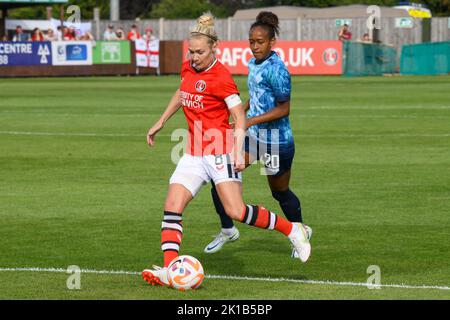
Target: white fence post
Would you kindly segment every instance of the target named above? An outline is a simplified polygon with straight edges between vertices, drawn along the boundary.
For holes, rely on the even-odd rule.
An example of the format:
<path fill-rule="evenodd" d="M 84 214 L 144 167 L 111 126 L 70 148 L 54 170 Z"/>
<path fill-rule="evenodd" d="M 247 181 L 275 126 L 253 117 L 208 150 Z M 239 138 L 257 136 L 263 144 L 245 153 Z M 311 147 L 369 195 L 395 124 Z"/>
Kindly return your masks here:
<path fill-rule="evenodd" d="M 113 21 L 119 21 L 120 19 L 120 0 L 110 0 L 110 20 Z"/>
<path fill-rule="evenodd" d="M 93 11 L 95 26 L 95 39 L 97 40 L 101 40 L 100 37 L 101 36 L 100 31 L 100 8 L 96 7 Z"/>
<path fill-rule="evenodd" d="M 299 17 L 296 18 L 297 32 L 297 37 L 296 35 L 297 41 L 299 41 L 301 40 L 301 18 Z"/>
<path fill-rule="evenodd" d="M 161 17 L 159 20 L 159 38 L 160 40 L 164 40 L 164 18 Z"/>

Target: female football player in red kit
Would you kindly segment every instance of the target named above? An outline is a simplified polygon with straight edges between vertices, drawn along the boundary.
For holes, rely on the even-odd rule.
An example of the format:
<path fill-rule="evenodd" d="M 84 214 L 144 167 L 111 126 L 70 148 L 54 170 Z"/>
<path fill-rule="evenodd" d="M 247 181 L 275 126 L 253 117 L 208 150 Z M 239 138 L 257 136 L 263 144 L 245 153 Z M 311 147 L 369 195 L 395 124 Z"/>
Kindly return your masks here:
<path fill-rule="evenodd" d="M 188 124 L 189 136 L 186 150 L 170 179 L 169 187 L 164 206 L 164 216 L 161 230 L 161 247 L 164 258 L 163 268 L 154 265 L 152 269 L 145 269 L 142 273 L 144 280 L 153 285 L 169 285 L 167 274 L 167 267 L 173 259 L 177 258 L 183 233 L 182 222 L 182 213 L 188 204 L 195 196 L 202 186 L 212 180 L 225 210 L 226 214 L 233 219 L 256 227 L 279 231 L 287 236 L 303 262 L 309 258 L 311 249 L 304 227 L 298 223 L 292 223 L 261 206 L 246 205 L 242 197 L 241 172 L 245 167 L 243 156 L 243 146 L 246 128 L 246 118 L 237 87 L 228 70 L 214 57 L 218 39 L 214 26 L 214 17 L 210 14 L 204 14 L 197 20 L 197 24 L 190 32 L 188 45 L 190 58 L 182 66 L 180 87 L 174 94 L 162 116 L 150 129 L 147 136 L 147 141 L 150 146 L 154 145 L 156 135 L 175 112 L 182 108 Z M 235 124 L 233 130 L 229 123 L 230 113 Z"/>

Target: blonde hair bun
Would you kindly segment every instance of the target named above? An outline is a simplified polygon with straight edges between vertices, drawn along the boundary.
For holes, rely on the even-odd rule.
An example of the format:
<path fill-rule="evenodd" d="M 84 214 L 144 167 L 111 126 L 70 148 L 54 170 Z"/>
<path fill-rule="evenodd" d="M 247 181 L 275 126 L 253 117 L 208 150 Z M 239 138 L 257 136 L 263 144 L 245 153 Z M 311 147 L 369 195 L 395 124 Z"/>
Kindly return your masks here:
<path fill-rule="evenodd" d="M 197 23 L 196 24 L 191 30 L 190 35 L 193 36 L 202 35 L 206 36 L 214 41 L 218 41 L 218 37 L 214 27 L 215 24 L 214 17 L 210 12 L 206 12 L 208 13 L 205 13 L 197 19 Z"/>
<path fill-rule="evenodd" d="M 210 13 L 205 13 L 197 19 L 197 25 L 201 25 L 207 27 L 213 27 L 214 25 L 214 18 L 212 14 Z"/>

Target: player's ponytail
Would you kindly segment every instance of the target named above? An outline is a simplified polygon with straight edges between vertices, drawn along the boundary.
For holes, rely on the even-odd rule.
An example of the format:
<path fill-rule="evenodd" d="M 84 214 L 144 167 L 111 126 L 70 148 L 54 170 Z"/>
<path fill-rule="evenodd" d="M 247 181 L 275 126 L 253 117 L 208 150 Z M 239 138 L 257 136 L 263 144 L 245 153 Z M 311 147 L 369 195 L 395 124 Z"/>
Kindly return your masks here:
<path fill-rule="evenodd" d="M 203 36 L 201 35 L 208 37 L 210 41 L 210 43 L 213 43 L 218 41 L 218 37 L 214 26 L 214 16 L 209 12 L 205 13 L 197 19 L 196 25 L 191 29 L 190 33 L 190 37 Z"/>
<path fill-rule="evenodd" d="M 269 33 L 270 40 L 271 39 L 272 39 L 279 35 L 279 21 L 278 17 L 274 13 L 267 11 L 263 11 L 258 14 L 258 15 L 255 22 L 251 25 L 250 31 L 254 28 L 260 26 L 265 28 Z"/>

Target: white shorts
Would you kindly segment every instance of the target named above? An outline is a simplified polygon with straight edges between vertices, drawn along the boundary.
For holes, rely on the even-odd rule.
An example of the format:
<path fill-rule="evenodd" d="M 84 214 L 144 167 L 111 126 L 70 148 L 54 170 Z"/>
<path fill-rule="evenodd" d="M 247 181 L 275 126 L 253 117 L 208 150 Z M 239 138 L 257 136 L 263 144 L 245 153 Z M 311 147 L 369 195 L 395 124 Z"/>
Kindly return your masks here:
<path fill-rule="evenodd" d="M 193 156 L 189 154 L 184 154 L 181 158 L 175 170 L 170 179 L 170 184 L 176 183 L 181 184 L 189 190 L 194 198 L 202 186 L 212 180 L 216 185 L 223 182 L 233 181 L 242 182 L 242 177 L 241 173 L 235 172 L 232 164 L 231 163 L 231 158 L 229 154 L 200 156 Z"/>

